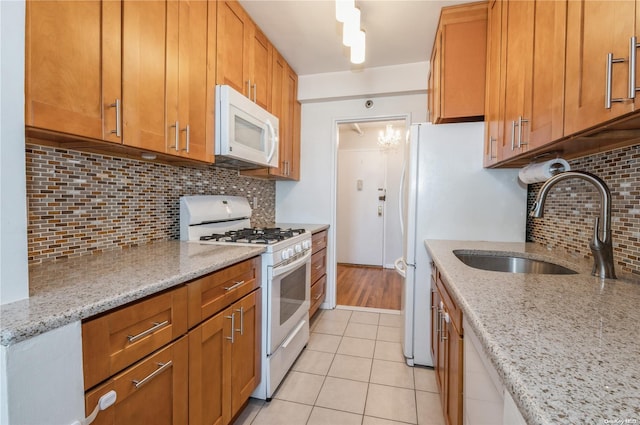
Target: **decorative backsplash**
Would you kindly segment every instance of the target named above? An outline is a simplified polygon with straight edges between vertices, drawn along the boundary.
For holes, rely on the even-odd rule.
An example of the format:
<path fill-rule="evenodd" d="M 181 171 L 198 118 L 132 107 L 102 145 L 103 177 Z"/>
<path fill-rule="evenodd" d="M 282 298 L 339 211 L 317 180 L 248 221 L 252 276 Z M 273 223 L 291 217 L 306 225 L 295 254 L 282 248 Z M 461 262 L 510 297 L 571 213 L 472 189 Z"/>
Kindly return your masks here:
<path fill-rule="evenodd" d="M 252 225 L 267 226 L 275 222 L 275 182 L 239 176 L 236 171 L 212 167 L 204 168 L 168 165 L 100 155 L 37 145 L 26 145 L 26 167 L 28 214 L 28 256 L 30 264 L 57 259 L 179 238 L 179 197 L 184 195 L 207 194 L 220 194 L 246 196 L 253 208 Z"/>
<path fill-rule="evenodd" d="M 616 269 L 640 277 L 640 145 L 636 145 L 569 161 L 572 170 L 586 171 L 595 174 L 604 180 L 609 187 L 612 195 L 612 227 L 614 254 Z M 580 180 L 573 179 L 558 183 L 552 190 L 545 204 L 544 218 L 535 219 L 529 218 L 527 224 L 527 240 L 552 247 L 560 247 L 573 254 L 591 258 L 591 252 L 588 245 L 593 233 L 594 220 L 599 214 L 600 209 L 599 194 L 593 186 Z M 530 210 L 542 183 L 528 186 L 528 209 Z"/>

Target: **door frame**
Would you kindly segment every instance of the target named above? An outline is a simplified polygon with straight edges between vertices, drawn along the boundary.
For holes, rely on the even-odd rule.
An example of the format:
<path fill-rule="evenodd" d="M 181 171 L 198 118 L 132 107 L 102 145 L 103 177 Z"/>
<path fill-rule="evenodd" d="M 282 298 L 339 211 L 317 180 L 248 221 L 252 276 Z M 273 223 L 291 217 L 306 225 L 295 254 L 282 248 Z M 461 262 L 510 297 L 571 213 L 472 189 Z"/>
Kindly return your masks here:
<path fill-rule="evenodd" d="M 380 115 L 368 116 L 360 116 L 345 118 L 334 118 L 331 145 L 332 155 L 331 208 L 331 221 L 335 229 L 337 222 L 337 195 L 338 153 L 339 131 L 339 125 L 346 124 L 368 122 L 377 122 L 405 120 L 405 129 L 410 130 L 411 122 L 411 113 L 401 113 L 399 114 Z M 330 309 L 336 308 L 337 304 L 337 242 L 335 237 L 329 239 L 332 254 L 328 260 L 331 261 L 333 270 L 333 278 L 327 288 L 327 297 L 325 301 Z"/>

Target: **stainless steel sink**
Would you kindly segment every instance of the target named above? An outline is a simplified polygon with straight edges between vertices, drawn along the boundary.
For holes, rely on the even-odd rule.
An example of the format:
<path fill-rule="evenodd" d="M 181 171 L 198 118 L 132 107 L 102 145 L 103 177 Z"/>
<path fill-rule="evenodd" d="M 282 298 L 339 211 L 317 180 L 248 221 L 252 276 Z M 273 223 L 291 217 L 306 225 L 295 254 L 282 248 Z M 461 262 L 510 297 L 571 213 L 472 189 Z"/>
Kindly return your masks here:
<path fill-rule="evenodd" d="M 521 257 L 506 253 L 502 254 L 493 252 L 489 253 L 481 251 L 470 251 L 457 250 L 453 251 L 457 258 L 467 265 L 474 268 L 491 271 L 514 273 L 541 274 L 577 274 L 577 272 L 560 265 L 544 261 Z"/>

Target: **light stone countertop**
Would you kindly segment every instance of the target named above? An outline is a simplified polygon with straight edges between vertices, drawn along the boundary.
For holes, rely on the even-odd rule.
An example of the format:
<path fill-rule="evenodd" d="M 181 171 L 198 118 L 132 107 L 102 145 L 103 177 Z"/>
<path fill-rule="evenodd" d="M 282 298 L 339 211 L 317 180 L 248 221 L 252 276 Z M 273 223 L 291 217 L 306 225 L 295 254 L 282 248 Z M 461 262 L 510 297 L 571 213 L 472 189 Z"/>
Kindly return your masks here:
<path fill-rule="evenodd" d="M 604 280 L 591 276 L 591 261 L 566 256 L 532 243 L 506 243 L 426 240 L 425 245 L 450 288 L 450 292 L 459 306 L 528 424 L 608 424 L 640 423 L 640 283 L 629 279 Z M 517 274 L 486 271 L 469 267 L 452 254 L 454 249 L 506 251 L 524 256 L 553 262 L 570 268 L 580 273 L 573 275 L 551 275 Z"/>
<path fill-rule="evenodd" d="M 0 306 L 0 345 L 8 346 L 75 321 L 90 317 L 172 287 L 260 254 L 265 251 L 263 246 L 224 246 L 175 241 L 167 241 L 121 250 L 117 250 L 31 266 L 29 270 L 29 299 L 18 301 Z"/>
<path fill-rule="evenodd" d="M 318 232 L 329 228 L 329 224 L 319 224 L 297 223 L 276 223 L 275 226 L 285 229 L 288 228 L 296 229 L 297 228 L 303 228 L 313 234 Z"/>

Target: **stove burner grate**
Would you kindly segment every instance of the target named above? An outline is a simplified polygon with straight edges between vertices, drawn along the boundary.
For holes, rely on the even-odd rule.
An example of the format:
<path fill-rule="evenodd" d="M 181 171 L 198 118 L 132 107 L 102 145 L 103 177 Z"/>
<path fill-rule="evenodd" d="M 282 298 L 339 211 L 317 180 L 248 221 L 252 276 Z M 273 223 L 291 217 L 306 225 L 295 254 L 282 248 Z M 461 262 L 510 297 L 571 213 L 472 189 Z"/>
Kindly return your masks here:
<path fill-rule="evenodd" d="M 200 237 L 200 240 L 205 241 L 240 243 L 272 244 L 299 235 L 306 231 L 303 229 L 283 229 L 276 227 L 272 228 L 247 228 L 225 232 L 224 234 L 213 234 Z"/>

